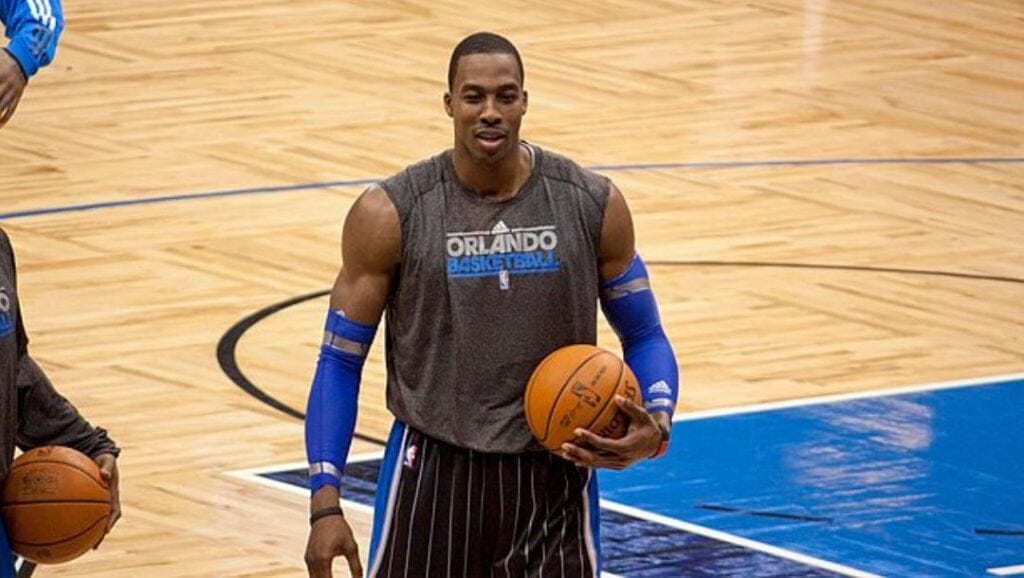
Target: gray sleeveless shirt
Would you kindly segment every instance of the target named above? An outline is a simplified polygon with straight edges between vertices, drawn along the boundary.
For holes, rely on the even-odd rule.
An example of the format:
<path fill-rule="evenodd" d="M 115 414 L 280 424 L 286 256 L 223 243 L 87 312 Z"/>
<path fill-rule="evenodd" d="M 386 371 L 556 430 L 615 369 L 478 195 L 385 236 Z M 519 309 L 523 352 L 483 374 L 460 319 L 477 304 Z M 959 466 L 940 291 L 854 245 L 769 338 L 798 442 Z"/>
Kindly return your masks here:
<path fill-rule="evenodd" d="M 523 412 L 522 396 L 531 372 L 547 354 L 562 346 L 575 343 L 595 343 L 599 278 L 597 254 L 610 181 L 564 158 L 531 145 L 534 170 L 516 197 L 502 202 L 486 201 L 460 184 L 455 175 L 451 150 L 409 167 L 381 184 L 398 210 L 401 226 L 401 261 L 386 310 L 387 403 L 396 418 L 412 427 L 447 443 L 486 452 L 515 453 L 538 447 L 528 429 Z"/>

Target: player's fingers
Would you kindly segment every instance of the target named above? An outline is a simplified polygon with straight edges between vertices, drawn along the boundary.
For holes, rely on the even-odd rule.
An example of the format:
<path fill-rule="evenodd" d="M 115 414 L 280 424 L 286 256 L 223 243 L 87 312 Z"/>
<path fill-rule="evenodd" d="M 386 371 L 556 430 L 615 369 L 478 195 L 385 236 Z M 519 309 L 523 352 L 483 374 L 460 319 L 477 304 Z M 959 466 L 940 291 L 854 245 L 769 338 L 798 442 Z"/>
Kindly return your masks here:
<path fill-rule="evenodd" d="M 564 460 L 575 463 L 575 460 L 567 453 L 564 450 L 560 449 L 559 450 L 552 452 L 557 456 Z"/>
<path fill-rule="evenodd" d="M 563 443 L 562 449 L 571 461 L 582 467 L 591 467 L 595 460 L 596 456 L 589 451 L 570 443 Z"/>
<path fill-rule="evenodd" d="M 115 464 L 115 459 L 109 454 L 103 454 L 96 457 L 95 461 L 99 467 L 101 477 L 107 485 L 112 481 Z"/>
<path fill-rule="evenodd" d="M 9 104 L 10 99 L 9 96 L 4 94 L 0 90 L 0 126 L 2 126 L 12 117 L 15 108 Z"/>
<path fill-rule="evenodd" d="M 620 395 L 616 395 L 615 399 L 620 408 L 628 415 L 635 420 L 638 419 L 648 419 L 649 415 L 645 409 L 630 399 Z"/>
<path fill-rule="evenodd" d="M 119 506 L 113 510 L 108 522 L 107 531 L 109 533 L 120 519 L 122 514 Z"/>
<path fill-rule="evenodd" d="M 595 449 L 614 452 L 621 447 L 618 441 L 614 439 L 606 438 L 599 436 L 588 430 L 581 428 L 577 428 L 574 432 L 578 439 L 585 441 Z"/>
<path fill-rule="evenodd" d="M 353 577 L 360 578 L 363 576 L 363 571 L 359 557 L 357 547 L 354 547 L 344 554 L 346 558 Z"/>
<path fill-rule="evenodd" d="M 8 85 L 0 85 L 0 117 L 2 117 L 0 124 L 5 123 L 12 117 L 20 100 L 20 94 L 15 87 Z"/>
<path fill-rule="evenodd" d="M 306 562 L 310 578 L 332 578 L 332 558 L 312 560 L 308 556 Z"/>

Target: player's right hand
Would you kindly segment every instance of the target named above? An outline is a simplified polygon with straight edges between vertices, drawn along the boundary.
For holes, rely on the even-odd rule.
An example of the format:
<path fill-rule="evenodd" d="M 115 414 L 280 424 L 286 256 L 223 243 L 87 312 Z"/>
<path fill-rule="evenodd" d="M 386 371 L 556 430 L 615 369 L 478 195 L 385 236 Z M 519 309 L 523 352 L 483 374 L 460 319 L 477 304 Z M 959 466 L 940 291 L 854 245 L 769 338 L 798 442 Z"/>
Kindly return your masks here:
<path fill-rule="evenodd" d="M 355 540 L 351 529 L 343 516 L 335 515 L 317 519 L 311 527 L 305 556 L 305 560 L 310 578 L 333 578 L 332 563 L 335 557 L 342 556 L 346 558 L 353 577 L 361 578 L 363 573 L 358 550 L 358 545 Z"/>
<path fill-rule="evenodd" d="M 27 80 L 19 65 L 9 53 L 0 48 L 0 128 L 13 116 L 27 83 Z"/>

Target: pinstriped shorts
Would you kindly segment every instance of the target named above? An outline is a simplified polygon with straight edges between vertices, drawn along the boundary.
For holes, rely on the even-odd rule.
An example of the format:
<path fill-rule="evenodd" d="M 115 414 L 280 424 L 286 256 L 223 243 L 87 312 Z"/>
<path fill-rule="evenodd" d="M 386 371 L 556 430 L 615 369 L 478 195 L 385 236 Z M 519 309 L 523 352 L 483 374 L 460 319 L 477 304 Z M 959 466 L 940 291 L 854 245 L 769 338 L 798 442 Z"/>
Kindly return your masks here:
<path fill-rule="evenodd" d="M 590 470 L 579 468 L 545 451 L 516 454 L 486 454 L 444 443 L 396 422 L 390 436 L 378 486 L 368 577 L 574 577 L 587 578 L 599 575 L 598 520 L 596 479 Z"/>

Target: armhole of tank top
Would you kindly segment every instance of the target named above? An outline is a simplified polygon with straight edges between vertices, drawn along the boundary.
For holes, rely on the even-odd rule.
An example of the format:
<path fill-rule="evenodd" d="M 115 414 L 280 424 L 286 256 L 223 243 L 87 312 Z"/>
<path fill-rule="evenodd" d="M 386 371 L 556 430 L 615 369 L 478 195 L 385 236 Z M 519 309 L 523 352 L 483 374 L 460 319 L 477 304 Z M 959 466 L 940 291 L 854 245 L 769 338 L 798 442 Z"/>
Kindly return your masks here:
<path fill-rule="evenodd" d="M 602 175 L 601 180 L 604 189 L 603 194 L 599 191 L 595 199 L 599 207 L 596 231 L 593 241 L 595 258 L 599 261 L 601 244 L 606 215 L 608 208 L 611 191 L 612 180 Z"/>
<path fill-rule="evenodd" d="M 521 141 L 521 145 L 526 149 L 530 158 L 530 166 L 531 172 L 536 170 L 537 164 L 537 154 L 534 146 L 526 141 Z"/>

